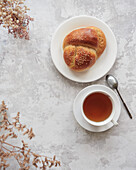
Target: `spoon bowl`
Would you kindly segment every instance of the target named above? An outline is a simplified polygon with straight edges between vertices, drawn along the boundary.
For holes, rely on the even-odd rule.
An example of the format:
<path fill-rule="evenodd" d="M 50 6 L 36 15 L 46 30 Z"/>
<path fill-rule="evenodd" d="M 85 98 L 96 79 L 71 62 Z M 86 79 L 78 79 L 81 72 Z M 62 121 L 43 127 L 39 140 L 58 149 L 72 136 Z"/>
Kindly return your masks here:
<path fill-rule="evenodd" d="M 117 80 L 114 76 L 110 75 L 107 75 L 106 78 L 107 84 L 108 84 L 110 88 L 115 89 L 117 89 L 118 85 L 118 81 Z"/>

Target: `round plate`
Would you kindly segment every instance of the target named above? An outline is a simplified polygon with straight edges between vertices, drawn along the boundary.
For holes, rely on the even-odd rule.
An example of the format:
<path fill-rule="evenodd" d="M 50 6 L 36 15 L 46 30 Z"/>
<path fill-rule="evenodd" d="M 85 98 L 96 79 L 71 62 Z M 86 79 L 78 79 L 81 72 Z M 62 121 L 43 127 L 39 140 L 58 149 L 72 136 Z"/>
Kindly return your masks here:
<path fill-rule="evenodd" d="M 89 124 L 83 117 L 81 111 L 81 104 L 82 100 L 86 95 L 88 92 L 92 92 L 96 90 L 101 90 L 106 92 L 110 95 L 108 96 L 112 96 L 113 99 L 115 104 L 115 114 L 113 118 L 116 122 L 119 118 L 121 110 L 121 106 L 120 101 L 118 97 L 114 91 L 107 87 L 102 85 L 92 85 L 90 86 L 89 86 L 80 91 L 76 97 L 74 101 L 73 107 L 73 111 L 75 118 L 80 125 L 85 129 L 89 131 L 96 132 L 101 132 L 105 131 L 109 129 L 113 126 L 113 123 L 111 122 L 107 123 L 107 124 L 100 127 L 98 126 L 94 126 Z"/>
<path fill-rule="evenodd" d="M 53 62 L 56 67 L 61 74 L 67 78 L 74 81 L 79 82 L 85 83 L 94 81 L 102 77 L 103 76 L 110 70 L 114 63 L 116 58 L 117 48 L 117 43 L 114 35 L 112 31 L 107 24 L 106 24 L 102 21 L 94 17 L 88 16 L 78 16 L 67 20 L 60 25 L 55 32 L 52 38 L 51 45 L 51 53 Z M 106 48 L 103 53 L 93 66 L 87 71 L 83 72 L 75 72 L 70 69 L 69 68 L 66 64 L 63 57 L 63 49 L 62 47 L 65 36 L 73 30 L 76 29 L 83 27 L 87 27 L 89 26 L 95 26 L 101 29 L 104 33 L 106 37 L 106 41 L 107 43 Z"/>

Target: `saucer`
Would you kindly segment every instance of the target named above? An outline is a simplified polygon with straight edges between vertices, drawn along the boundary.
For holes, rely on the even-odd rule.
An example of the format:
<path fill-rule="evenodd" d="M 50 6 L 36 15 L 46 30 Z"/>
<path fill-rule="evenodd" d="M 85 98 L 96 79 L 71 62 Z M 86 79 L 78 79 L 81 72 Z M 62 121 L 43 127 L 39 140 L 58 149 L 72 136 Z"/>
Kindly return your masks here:
<path fill-rule="evenodd" d="M 89 86 L 80 91 L 76 97 L 73 104 L 73 111 L 75 118 L 80 125 L 85 129 L 92 132 L 102 132 L 107 130 L 114 126 L 112 122 L 110 122 L 105 125 L 98 127 L 100 126 L 94 126 L 89 124 L 83 117 L 81 111 L 81 104 L 82 100 L 86 95 L 89 91 L 90 93 L 95 91 L 96 90 L 100 90 L 104 91 L 110 95 L 113 99 L 114 100 L 114 104 L 115 114 L 113 118 L 116 121 L 118 121 L 120 114 L 121 110 L 121 106 L 120 101 L 117 95 L 114 91 L 107 87 L 103 85 L 92 85 L 90 86 Z"/>
<path fill-rule="evenodd" d="M 117 48 L 117 44 L 116 39 L 112 31 L 108 25 L 102 21 L 94 17 L 90 16 L 77 16 L 69 19 L 65 21 L 61 24 L 59 26 L 52 37 L 51 46 L 51 54 L 52 60 L 55 66 L 62 75 L 69 79 L 73 81 L 84 83 L 91 82 L 101 78 L 102 77 L 110 70 L 114 63 L 116 58 Z M 96 62 L 89 70 L 82 72 L 76 72 L 71 70 L 66 64 L 63 57 L 63 41 L 66 35 L 72 31 L 76 29 L 82 28 L 84 27 L 88 27 L 90 26 L 94 26 L 100 28 L 104 33 L 106 37 L 106 47 L 102 55 L 98 58 Z"/>

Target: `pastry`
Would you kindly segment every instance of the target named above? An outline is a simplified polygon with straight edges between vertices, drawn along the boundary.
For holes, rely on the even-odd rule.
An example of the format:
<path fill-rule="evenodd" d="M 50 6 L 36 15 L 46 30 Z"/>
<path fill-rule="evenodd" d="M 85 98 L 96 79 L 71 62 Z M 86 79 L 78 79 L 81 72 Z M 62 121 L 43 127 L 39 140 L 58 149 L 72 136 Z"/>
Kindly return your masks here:
<path fill-rule="evenodd" d="M 87 70 L 95 64 L 96 60 L 100 57 L 104 50 L 106 46 L 106 39 L 104 34 L 102 30 L 96 27 L 92 26 L 89 27 L 77 29 L 69 33 L 64 39 L 63 44 L 63 48 L 64 52 L 63 55 L 65 62 L 69 68 L 75 71 L 77 71 L 79 72 Z"/>

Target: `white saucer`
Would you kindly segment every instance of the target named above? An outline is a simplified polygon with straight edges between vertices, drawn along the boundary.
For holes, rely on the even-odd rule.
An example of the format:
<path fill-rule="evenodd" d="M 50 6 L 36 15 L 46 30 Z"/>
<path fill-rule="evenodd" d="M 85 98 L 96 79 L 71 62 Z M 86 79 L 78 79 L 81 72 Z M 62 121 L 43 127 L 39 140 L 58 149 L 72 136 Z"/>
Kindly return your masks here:
<path fill-rule="evenodd" d="M 107 24 L 100 20 L 94 17 L 88 16 L 78 16 L 69 19 L 62 23 L 56 30 L 52 38 L 51 45 L 51 54 L 53 62 L 56 67 L 61 74 L 67 78 L 74 81 L 83 83 L 95 81 L 103 76 L 110 70 L 114 63 L 116 58 L 117 48 L 117 43 L 114 35 L 112 31 Z M 73 30 L 79 28 L 83 27 L 87 27 L 88 26 L 95 26 L 101 29 L 104 33 L 105 34 L 107 43 L 106 48 L 104 52 L 101 56 L 96 62 L 88 71 L 80 73 L 79 72 L 75 72 L 69 69 L 65 62 L 63 58 L 63 51 L 62 47 L 63 41 L 66 35 Z"/>
<path fill-rule="evenodd" d="M 113 98 L 115 105 L 115 114 L 113 119 L 116 121 L 119 119 L 120 114 L 121 110 L 121 106 L 120 101 L 117 95 L 114 91 L 107 87 L 103 85 L 93 85 L 89 86 L 80 91 L 76 97 L 74 101 L 73 107 L 73 111 L 75 118 L 80 125 L 85 129 L 89 131 L 96 132 L 101 132 L 105 131 L 109 129 L 114 125 L 112 124 L 114 123 L 110 122 L 109 123 L 105 125 L 100 127 L 96 126 L 94 126 L 90 125 L 87 121 L 86 122 L 82 115 L 81 110 L 81 102 L 83 98 L 84 97 L 85 97 L 88 92 L 92 92 L 96 90 L 102 90 L 106 92 Z"/>

